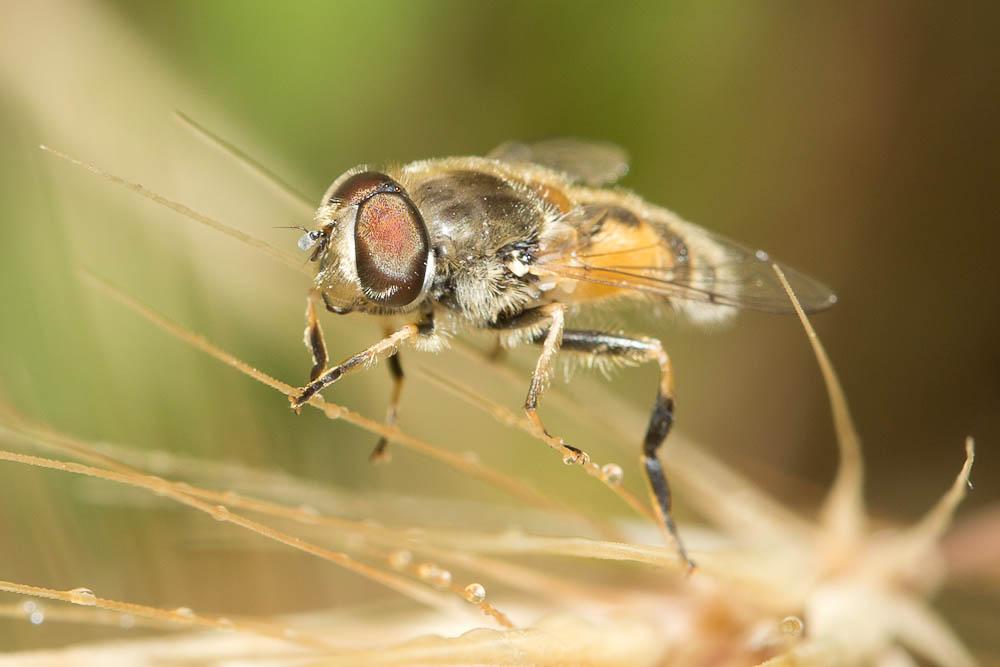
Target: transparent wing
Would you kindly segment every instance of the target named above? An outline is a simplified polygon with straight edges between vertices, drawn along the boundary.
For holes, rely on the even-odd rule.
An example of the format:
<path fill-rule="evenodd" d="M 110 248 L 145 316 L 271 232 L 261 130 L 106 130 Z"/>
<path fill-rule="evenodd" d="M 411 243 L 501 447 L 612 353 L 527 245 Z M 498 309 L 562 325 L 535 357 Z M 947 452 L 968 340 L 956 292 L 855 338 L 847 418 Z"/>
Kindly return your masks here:
<path fill-rule="evenodd" d="M 558 260 L 543 263 L 541 267 L 544 271 L 567 278 L 641 292 L 671 300 L 682 300 L 775 313 L 794 313 L 794 308 L 772 265 L 778 263 L 805 312 L 816 312 L 830 307 L 837 302 L 836 295 L 825 285 L 795 269 L 774 261 L 765 251 L 754 251 L 721 236 L 705 233 L 721 252 L 722 260 L 709 263 L 695 259 L 692 263 L 669 267 L 635 265 L 627 261 L 628 254 L 643 248 L 629 249 L 597 256 L 577 255 L 572 261 Z M 617 263 L 616 256 L 622 259 Z"/>
<path fill-rule="evenodd" d="M 623 149 L 611 143 L 565 138 L 556 138 L 529 144 L 514 142 L 505 142 L 489 153 L 486 157 L 507 162 L 530 162 L 565 173 L 576 181 L 593 186 L 610 184 L 622 178 L 628 172 L 628 155 Z"/>

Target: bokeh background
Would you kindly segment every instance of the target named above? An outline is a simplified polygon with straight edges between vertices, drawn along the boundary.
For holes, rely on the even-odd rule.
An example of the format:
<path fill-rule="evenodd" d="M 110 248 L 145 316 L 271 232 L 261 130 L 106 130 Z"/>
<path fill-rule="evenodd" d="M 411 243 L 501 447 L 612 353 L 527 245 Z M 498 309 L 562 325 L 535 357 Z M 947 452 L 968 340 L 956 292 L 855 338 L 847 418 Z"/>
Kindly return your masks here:
<path fill-rule="evenodd" d="M 235 462 L 362 494 L 413 494 L 458 499 L 492 498 L 489 491 L 399 451 L 394 465 L 375 468 L 366 463 L 372 436 L 311 414 L 294 417 L 282 398 L 174 341 L 79 282 L 74 268 L 83 266 L 268 372 L 297 385 L 309 366 L 300 338 L 307 278 L 37 150 L 40 142 L 71 152 L 291 251 L 299 233 L 275 227 L 309 222 L 238 163 L 207 146 L 171 116 L 179 108 L 257 157 L 307 195 L 317 199 L 335 176 L 355 164 L 481 153 L 504 141 L 565 135 L 619 142 L 633 157 L 624 185 L 714 230 L 761 248 L 833 285 L 842 301 L 813 320 L 838 369 L 868 452 L 867 493 L 875 514 L 890 521 L 916 518 L 945 489 L 960 466 L 965 435 L 977 437 L 976 489 L 961 511 L 968 516 L 997 502 L 1000 390 L 997 169 L 1000 82 L 995 3 L 581 2 L 32 2 L 15 0 L 0 7 L 0 391 L 3 401 L 35 419 L 84 437 L 205 460 Z M 165 508 L 154 511 L 82 481 L 5 464 L 0 467 L 0 578 L 61 588 L 87 584 L 103 595 L 170 606 L 276 613 L 347 602 L 365 593 L 362 584 L 326 583 L 320 566 L 293 555 L 231 551 L 195 540 L 207 518 Z M 749 314 L 715 332 L 623 313 L 608 324 L 663 337 L 677 366 L 680 429 L 780 497 L 810 512 L 832 475 L 836 452 L 826 396 L 807 342 L 795 319 Z M 604 514 L 621 511 L 613 498 L 593 497 L 537 444 L 469 411 L 416 377 L 404 395 L 402 425 L 408 431 L 535 480 Z M 327 396 L 375 417 L 383 412 L 390 382 L 377 370 L 339 383 Z M 576 429 L 573 415 L 551 415 L 552 428 L 602 458 L 620 459 L 629 482 L 641 490 L 631 443 L 615 443 Z M 51 645 L 94 636 L 94 629 L 27 626 L 15 620 L 0 622 L 0 650 Z M 325 320 L 332 357 L 348 355 L 378 336 L 377 326 L 354 316 Z M 978 642 L 996 616 L 982 611 L 988 602 L 950 593 L 943 603 L 964 636 Z M 643 367 L 617 374 L 611 386 L 643 409 L 650 400 L 655 371 Z M 404 355 L 404 363 L 438 367 L 463 380 L 461 357 Z M 481 389 L 517 408 L 524 389 L 501 384 Z M 517 353 L 514 368 L 527 368 L 531 356 Z"/>

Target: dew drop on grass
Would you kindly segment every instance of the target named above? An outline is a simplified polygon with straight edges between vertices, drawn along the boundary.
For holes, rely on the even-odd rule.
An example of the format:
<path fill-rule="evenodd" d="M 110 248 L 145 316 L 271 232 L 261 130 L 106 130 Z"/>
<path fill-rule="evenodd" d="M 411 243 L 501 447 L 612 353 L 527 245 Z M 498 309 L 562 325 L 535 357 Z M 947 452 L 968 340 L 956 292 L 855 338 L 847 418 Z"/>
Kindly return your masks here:
<path fill-rule="evenodd" d="M 320 511 L 311 505 L 303 504 L 298 507 L 297 514 L 298 514 L 296 518 L 303 523 L 314 523 L 316 519 L 320 516 Z"/>
<path fill-rule="evenodd" d="M 36 625 L 40 625 L 44 622 L 45 618 L 44 612 L 40 610 L 34 610 L 29 616 L 29 620 L 32 624 Z"/>
<path fill-rule="evenodd" d="M 68 591 L 70 602 L 74 604 L 86 606 L 94 606 L 97 600 L 95 594 L 89 589 L 81 587 Z"/>
<path fill-rule="evenodd" d="M 389 564 L 394 570 L 401 571 L 406 569 L 412 563 L 412 553 L 406 550 L 399 550 L 391 553 L 388 558 Z"/>
<path fill-rule="evenodd" d="M 575 451 L 569 450 L 567 454 L 563 457 L 563 463 L 566 465 L 572 465 L 577 464 L 583 466 L 587 466 L 590 462 L 590 457 L 587 453 L 580 451 Z"/>
<path fill-rule="evenodd" d="M 179 607 L 173 610 L 173 615 L 188 619 L 194 618 L 194 613 L 192 609 L 188 607 Z"/>
<path fill-rule="evenodd" d="M 452 575 L 449 570 L 439 569 L 430 580 L 432 585 L 440 589 L 446 589 L 451 585 L 452 579 Z"/>
<path fill-rule="evenodd" d="M 603 466 L 601 470 L 601 474 L 604 481 L 612 485 L 621 485 L 623 478 L 623 471 L 621 467 L 613 463 L 608 463 Z"/>
<path fill-rule="evenodd" d="M 787 616 L 779 624 L 778 628 L 781 633 L 788 636 L 797 637 L 803 633 L 804 628 L 804 624 L 802 620 L 795 616 Z"/>
<path fill-rule="evenodd" d="M 418 576 L 440 590 L 451 586 L 452 576 L 450 571 L 443 569 L 433 563 L 423 563 L 418 566 Z"/>
<path fill-rule="evenodd" d="M 464 596 L 467 601 L 474 604 L 478 604 L 484 602 L 486 598 L 486 591 L 483 585 L 476 583 L 472 583 L 464 588 Z"/>
<path fill-rule="evenodd" d="M 218 521 L 227 521 L 230 517 L 230 513 L 227 507 L 223 505 L 217 505 L 212 508 L 211 513 L 212 518 Z"/>

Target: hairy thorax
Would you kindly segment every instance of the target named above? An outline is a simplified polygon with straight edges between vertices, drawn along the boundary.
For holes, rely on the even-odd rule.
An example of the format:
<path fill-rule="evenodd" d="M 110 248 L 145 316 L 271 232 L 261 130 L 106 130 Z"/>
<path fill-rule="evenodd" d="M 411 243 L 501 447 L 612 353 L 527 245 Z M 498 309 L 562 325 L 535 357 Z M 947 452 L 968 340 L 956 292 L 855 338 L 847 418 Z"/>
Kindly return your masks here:
<path fill-rule="evenodd" d="M 511 257 L 518 252 L 531 251 L 537 244 L 540 231 L 560 212 L 527 184 L 500 169 L 491 161 L 473 165 L 467 160 L 436 160 L 409 165 L 400 174 L 400 179 L 406 186 L 424 216 L 436 257 L 437 272 L 433 288 L 435 301 L 473 323 L 487 324 L 519 312 L 543 296 L 534 277 L 511 269 Z"/>

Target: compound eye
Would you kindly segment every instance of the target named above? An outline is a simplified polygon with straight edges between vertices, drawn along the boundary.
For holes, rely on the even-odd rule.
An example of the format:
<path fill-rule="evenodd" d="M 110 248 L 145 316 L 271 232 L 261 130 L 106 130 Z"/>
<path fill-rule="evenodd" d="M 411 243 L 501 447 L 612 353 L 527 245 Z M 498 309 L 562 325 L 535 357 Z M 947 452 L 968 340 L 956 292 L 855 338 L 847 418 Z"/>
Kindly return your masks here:
<path fill-rule="evenodd" d="M 374 302 L 394 307 L 402 307 L 414 301 L 421 293 L 427 269 L 429 246 L 427 231 L 419 212 L 405 195 L 382 192 L 370 196 L 360 203 L 355 224 L 355 248 L 357 275 L 365 295 Z"/>
<path fill-rule="evenodd" d="M 401 187 L 391 178 L 385 174 L 378 172 L 365 171 L 352 175 L 339 185 L 329 198 L 328 204 L 338 201 L 342 202 L 349 206 L 359 204 L 370 196 L 379 192 L 402 192 Z"/>

